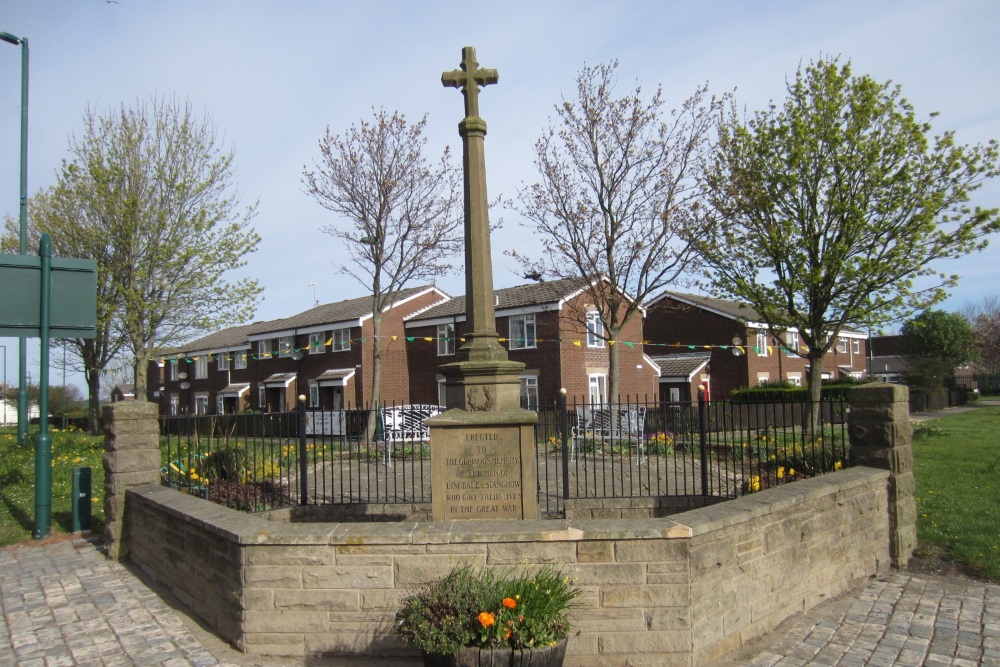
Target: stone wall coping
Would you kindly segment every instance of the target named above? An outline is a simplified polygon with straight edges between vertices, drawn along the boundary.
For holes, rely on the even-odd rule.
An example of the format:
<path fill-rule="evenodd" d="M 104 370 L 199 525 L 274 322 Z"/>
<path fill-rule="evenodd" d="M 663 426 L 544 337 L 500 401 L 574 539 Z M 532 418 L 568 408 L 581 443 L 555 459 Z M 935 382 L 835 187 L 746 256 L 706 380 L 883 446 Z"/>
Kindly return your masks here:
<path fill-rule="evenodd" d="M 685 539 L 712 532 L 831 493 L 831 485 L 836 485 L 836 491 L 844 491 L 889 477 L 889 471 L 859 466 L 765 490 L 737 499 L 672 515 L 668 518 L 510 521 L 480 521 L 335 523 L 279 523 L 267 520 L 266 515 L 245 514 L 163 486 L 152 484 L 134 487 L 126 492 L 142 495 L 169 515 L 184 518 L 225 539 L 243 545 L 373 545 L 466 544 L 500 542 L 540 542 L 653 539 Z"/>

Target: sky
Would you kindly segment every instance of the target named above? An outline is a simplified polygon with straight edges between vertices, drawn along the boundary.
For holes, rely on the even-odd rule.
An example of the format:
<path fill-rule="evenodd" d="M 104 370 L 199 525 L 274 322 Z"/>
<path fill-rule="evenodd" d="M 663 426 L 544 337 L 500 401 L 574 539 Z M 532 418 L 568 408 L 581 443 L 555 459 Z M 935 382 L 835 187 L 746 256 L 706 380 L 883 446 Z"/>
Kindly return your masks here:
<path fill-rule="evenodd" d="M 678 106 L 703 83 L 714 93 L 733 91 L 738 106 L 751 112 L 784 99 L 786 81 L 802 64 L 830 54 L 852 62 L 854 73 L 899 83 L 921 118 L 938 111 L 934 130 L 954 130 L 960 143 L 977 143 L 1000 137 L 1000 87 L 998 83 L 1000 4 L 992 0 L 826 1 L 646 1 L 541 0 L 498 3 L 215 0 L 0 0 L 0 30 L 29 39 L 30 61 L 28 193 L 50 186 L 88 107 L 100 114 L 160 95 L 190 100 L 196 112 L 211 118 L 223 143 L 235 149 L 239 196 L 244 203 L 260 202 L 254 225 L 262 241 L 243 271 L 261 282 L 265 297 L 248 321 L 286 317 L 314 305 L 365 295 L 366 289 L 336 271 L 347 257 L 322 227 L 342 221 L 305 194 L 301 174 L 319 158 L 318 142 L 327 130 L 339 134 L 383 107 L 415 121 L 427 114 L 427 155 L 437 158 L 446 145 L 461 156 L 457 124 L 464 114 L 461 93 L 440 83 L 441 72 L 459 67 L 462 46 L 475 46 L 480 66 L 499 70 L 499 83 L 480 93 L 480 111 L 488 126 L 485 148 L 489 198 L 509 198 L 537 179 L 531 146 L 554 118 L 554 105 L 574 93 L 574 77 L 583 66 L 619 60 L 619 95 L 641 83 L 648 93 L 660 85 L 669 106 Z M 18 216 L 21 58 L 20 48 L 0 41 L 0 218 Z M 962 279 L 942 308 L 954 310 L 1000 291 L 1000 237 L 984 252 L 936 267 Z M 530 251 L 531 238 L 515 212 L 495 208 L 490 217 L 504 225 L 493 237 L 494 285 L 499 288 L 524 283 L 521 271 L 502 253 L 513 248 Z M 1000 183 L 989 183 L 977 193 L 974 202 L 988 208 L 1000 204 Z M 7 380 L 16 385 L 17 339 L 0 339 L 6 348 Z M 458 274 L 437 281 L 452 296 L 464 293 L 464 279 Z M 29 346 L 29 372 L 37 378 L 38 349 Z"/>

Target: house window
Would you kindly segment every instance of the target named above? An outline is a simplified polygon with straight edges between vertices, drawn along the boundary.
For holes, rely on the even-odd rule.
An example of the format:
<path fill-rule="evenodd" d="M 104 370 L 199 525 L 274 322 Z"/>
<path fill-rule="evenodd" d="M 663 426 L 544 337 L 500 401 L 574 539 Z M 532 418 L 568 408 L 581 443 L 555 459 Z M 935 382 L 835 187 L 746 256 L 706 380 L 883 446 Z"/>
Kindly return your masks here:
<path fill-rule="evenodd" d="M 179 362 L 175 359 L 168 362 L 170 370 L 169 371 L 169 378 L 171 381 L 175 381 L 179 379 Z"/>
<path fill-rule="evenodd" d="M 258 343 L 258 358 L 263 359 L 269 358 L 271 354 L 271 340 L 259 340 Z"/>
<path fill-rule="evenodd" d="M 233 362 L 234 360 L 233 368 L 237 370 L 247 368 L 247 353 L 243 352 L 234 352 L 233 355 Z"/>
<path fill-rule="evenodd" d="M 760 372 L 757 374 L 758 386 L 763 386 L 769 382 L 769 373 L 765 372 Z"/>
<path fill-rule="evenodd" d="M 194 378 L 197 379 L 203 379 L 207 378 L 208 372 L 208 359 L 207 355 L 203 355 L 195 359 Z"/>
<path fill-rule="evenodd" d="M 510 334 L 508 338 L 510 349 L 524 349 L 536 347 L 536 323 L 534 314 L 512 316 L 510 319 Z"/>
<path fill-rule="evenodd" d="M 861 355 L 860 342 L 859 338 L 852 341 L 852 346 L 853 354 L 857 355 Z"/>
<path fill-rule="evenodd" d="M 790 332 L 791 331 L 785 333 L 786 346 L 790 355 L 798 356 L 799 348 L 799 334 L 796 332 Z"/>
<path fill-rule="evenodd" d="M 208 394 L 195 394 L 195 415 L 204 415 L 208 414 L 208 409 L 209 401 Z"/>
<path fill-rule="evenodd" d="M 221 415 L 225 414 L 224 401 L 223 396 L 217 396 L 217 408 L 216 412 Z"/>
<path fill-rule="evenodd" d="M 331 351 L 348 351 L 350 347 L 349 329 L 337 329 L 332 332 L 332 344 Z"/>
<path fill-rule="evenodd" d="M 279 358 L 285 358 L 290 357 L 292 354 L 294 343 L 292 336 L 284 336 L 279 338 L 278 344 L 279 348 Z"/>
<path fill-rule="evenodd" d="M 756 346 L 758 356 L 764 357 L 768 356 L 768 336 L 766 330 L 761 329 L 757 331 Z"/>
<path fill-rule="evenodd" d="M 606 375 L 602 374 L 590 374 L 588 377 L 589 393 L 589 399 L 591 404 L 602 405 L 606 403 Z"/>
<path fill-rule="evenodd" d="M 596 311 L 591 311 L 587 313 L 586 323 L 587 331 L 587 347 L 604 347 L 604 327 L 600 317 L 600 313 Z"/>
<path fill-rule="evenodd" d="M 315 408 L 319 407 L 320 399 L 320 395 L 319 386 L 316 384 L 309 384 L 309 408 Z"/>
<path fill-rule="evenodd" d="M 538 376 L 522 376 L 520 379 L 520 405 L 524 409 L 538 411 Z"/>
<path fill-rule="evenodd" d="M 258 387 L 258 406 L 262 409 L 266 409 L 267 402 L 266 393 L 266 388 L 263 384 Z"/>
<path fill-rule="evenodd" d="M 310 334 L 309 335 L 309 348 L 310 354 L 322 354 L 325 350 L 324 332 L 315 332 Z"/>
<path fill-rule="evenodd" d="M 438 356 L 455 355 L 455 337 L 453 323 L 437 325 L 437 352 Z"/>
<path fill-rule="evenodd" d="M 802 380 L 801 373 L 793 373 L 789 372 L 787 375 L 787 379 L 789 383 L 793 386 L 798 387 L 802 387 Z"/>
<path fill-rule="evenodd" d="M 175 416 L 179 414 L 179 394 L 170 394 L 169 399 L 169 413 L 171 416 Z"/>
<path fill-rule="evenodd" d="M 217 370 L 222 371 L 228 371 L 230 368 L 230 362 L 229 352 L 224 351 L 217 354 Z"/>
<path fill-rule="evenodd" d="M 837 352 L 842 354 L 847 353 L 848 348 L 847 339 L 844 337 L 838 337 L 838 343 L 836 349 Z"/>

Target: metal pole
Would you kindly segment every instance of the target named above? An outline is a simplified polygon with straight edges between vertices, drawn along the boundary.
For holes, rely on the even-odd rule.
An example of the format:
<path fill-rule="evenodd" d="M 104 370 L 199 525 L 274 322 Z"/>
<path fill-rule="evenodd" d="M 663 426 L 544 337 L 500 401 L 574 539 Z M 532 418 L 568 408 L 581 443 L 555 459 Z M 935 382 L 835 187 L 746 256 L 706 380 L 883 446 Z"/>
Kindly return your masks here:
<path fill-rule="evenodd" d="M 0 344 L 0 348 L 3 348 L 4 369 L 3 372 L 3 391 L 0 397 L 3 402 L 3 425 L 7 425 L 7 361 L 6 346 Z"/>
<path fill-rule="evenodd" d="M 569 439 L 568 414 L 567 407 L 567 392 L 565 388 L 560 389 L 559 403 L 560 417 L 560 426 L 562 445 L 562 464 L 563 486 L 563 500 L 569 499 L 569 451 L 568 447 Z"/>
<path fill-rule="evenodd" d="M 51 240 L 48 234 L 43 234 L 40 241 L 39 255 L 41 262 L 40 311 L 40 355 L 39 396 L 39 433 L 36 440 L 35 463 L 35 522 L 34 539 L 40 539 L 49 535 L 51 520 L 51 494 L 52 490 L 51 467 L 51 437 L 48 432 L 49 338 L 51 291 Z"/>
<path fill-rule="evenodd" d="M 0 40 L 16 45 L 20 45 L 22 56 L 21 99 L 20 173 L 19 212 L 19 255 L 27 255 L 27 144 L 28 122 L 28 87 L 29 55 L 28 38 L 18 37 L 6 32 L 0 32 Z M 27 373 L 27 340 L 25 336 L 19 336 L 19 380 L 18 403 L 18 425 L 17 440 L 19 445 L 27 446 L 28 406 Z"/>
<path fill-rule="evenodd" d="M 308 505 L 308 469 L 306 435 L 306 395 L 299 395 L 298 416 L 299 444 L 299 461 L 300 505 Z"/>
<path fill-rule="evenodd" d="M 708 481 L 708 462 L 707 439 L 708 422 L 707 401 L 706 399 L 707 389 L 704 385 L 700 385 L 698 393 L 699 421 L 699 434 L 702 496 L 709 496 Z"/>

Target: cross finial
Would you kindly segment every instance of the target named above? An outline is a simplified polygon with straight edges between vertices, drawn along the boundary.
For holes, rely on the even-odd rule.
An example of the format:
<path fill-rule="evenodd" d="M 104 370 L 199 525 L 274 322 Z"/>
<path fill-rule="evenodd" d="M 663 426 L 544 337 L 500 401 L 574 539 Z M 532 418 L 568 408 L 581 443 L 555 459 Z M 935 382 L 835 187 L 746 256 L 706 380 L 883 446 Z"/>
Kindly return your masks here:
<path fill-rule="evenodd" d="M 479 117 L 478 101 L 479 87 L 498 83 L 498 73 L 496 69 L 480 69 L 476 57 L 474 48 L 468 46 L 462 48 L 462 56 L 461 69 L 442 73 L 442 84 L 447 87 L 461 88 L 465 99 L 466 117 Z"/>

